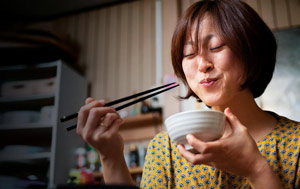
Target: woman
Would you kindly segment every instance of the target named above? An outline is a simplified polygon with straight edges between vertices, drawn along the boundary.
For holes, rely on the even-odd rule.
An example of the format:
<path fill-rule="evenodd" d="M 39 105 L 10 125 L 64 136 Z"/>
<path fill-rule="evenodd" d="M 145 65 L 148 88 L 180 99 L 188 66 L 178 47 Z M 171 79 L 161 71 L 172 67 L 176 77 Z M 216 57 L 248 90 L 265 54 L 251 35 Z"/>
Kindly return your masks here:
<path fill-rule="evenodd" d="M 219 140 L 210 142 L 203 142 L 192 135 L 188 135 L 187 139 L 190 145 L 199 152 L 195 154 L 188 151 L 181 145 L 177 145 L 170 140 L 166 132 L 159 133 L 151 142 L 148 149 L 141 184 L 141 188 L 196 188 L 200 187 L 209 188 L 296 188 L 300 187 L 299 146 L 299 123 L 290 120 L 270 112 L 263 111 L 256 104 L 254 99 L 262 94 L 270 81 L 274 70 L 277 45 L 272 32 L 255 12 L 245 2 L 234 0 L 216 0 L 214 1 L 201 1 L 194 4 L 187 10 L 177 25 L 172 40 L 172 62 L 175 73 L 186 85 L 189 89 L 186 98 L 193 96 L 202 101 L 213 109 L 223 111 L 227 118 L 227 125 L 225 133 Z M 122 124 L 122 120 L 112 108 L 103 107 L 104 102 L 89 98 L 80 110 L 77 131 L 86 141 L 97 149 L 101 157 L 105 182 L 116 184 L 133 184 L 123 156 L 123 142 L 118 132 L 118 128 Z"/>

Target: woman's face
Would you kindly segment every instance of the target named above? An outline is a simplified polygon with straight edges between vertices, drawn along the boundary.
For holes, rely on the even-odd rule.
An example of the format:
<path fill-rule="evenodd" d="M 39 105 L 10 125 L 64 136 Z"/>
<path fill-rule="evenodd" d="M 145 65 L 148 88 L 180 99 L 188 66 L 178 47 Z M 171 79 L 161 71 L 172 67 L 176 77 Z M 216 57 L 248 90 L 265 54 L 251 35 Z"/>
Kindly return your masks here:
<path fill-rule="evenodd" d="M 235 100 L 235 98 L 241 91 L 240 87 L 244 81 L 243 76 L 243 65 L 231 50 L 221 39 L 211 21 L 209 16 L 205 16 L 200 25 L 198 41 L 201 45 L 198 45 L 198 52 L 194 52 L 193 44 L 195 36 L 195 23 L 192 32 L 192 37 L 185 42 L 184 51 L 183 53 L 184 57 L 182 62 L 183 70 L 187 80 L 188 84 L 195 94 L 206 104 L 210 106 L 217 106 L 228 105 L 230 102 Z"/>

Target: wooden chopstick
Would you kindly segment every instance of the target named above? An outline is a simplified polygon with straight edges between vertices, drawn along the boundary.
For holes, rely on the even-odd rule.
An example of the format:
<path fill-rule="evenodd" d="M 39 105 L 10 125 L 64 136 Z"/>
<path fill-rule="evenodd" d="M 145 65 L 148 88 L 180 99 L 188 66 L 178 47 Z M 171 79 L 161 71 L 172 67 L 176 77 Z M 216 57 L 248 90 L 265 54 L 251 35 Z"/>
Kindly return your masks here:
<path fill-rule="evenodd" d="M 175 82 L 168 84 L 163 86 L 152 89 L 139 93 L 126 97 L 110 102 L 106 104 L 105 105 L 105 106 L 109 106 L 125 101 L 151 92 L 158 90 L 162 88 L 168 87 L 167 88 L 154 93 L 148 95 L 140 98 L 133 101 L 117 107 L 116 106 L 115 110 L 118 111 L 125 108 L 129 106 L 137 103 L 147 99 L 171 89 L 179 86 L 179 84 L 175 85 Z M 61 121 L 66 121 L 74 118 L 78 116 L 78 113 L 67 116 L 65 116 L 61 118 Z M 68 131 L 69 131 L 76 128 L 77 127 L 77 123 L 66 128 L 67 130 Z M 174 86 L 172 86 L 170 85 L 174 85 Z"/>

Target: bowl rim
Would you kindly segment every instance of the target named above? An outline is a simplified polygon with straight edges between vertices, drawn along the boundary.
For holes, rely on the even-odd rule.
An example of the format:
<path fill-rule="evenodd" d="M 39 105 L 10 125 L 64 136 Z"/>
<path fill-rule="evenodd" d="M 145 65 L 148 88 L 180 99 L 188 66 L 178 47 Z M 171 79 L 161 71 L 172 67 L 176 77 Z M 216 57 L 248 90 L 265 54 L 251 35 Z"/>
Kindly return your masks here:
<path fill-rule="evenodd" d="M 198 110 L 189 110 L 177 113 L 170 116 L 164 121 L 164 122 L 166 126 L 166 122 L 171 119 L 175 117 L 189 113 L 196 112 L 213 112 L 218 113 L 225 116 L 226 115 L 222 112 L 217 110 L 213 110 L 209 109 L 210 110 L 206 109 L 202 109 Z"/>

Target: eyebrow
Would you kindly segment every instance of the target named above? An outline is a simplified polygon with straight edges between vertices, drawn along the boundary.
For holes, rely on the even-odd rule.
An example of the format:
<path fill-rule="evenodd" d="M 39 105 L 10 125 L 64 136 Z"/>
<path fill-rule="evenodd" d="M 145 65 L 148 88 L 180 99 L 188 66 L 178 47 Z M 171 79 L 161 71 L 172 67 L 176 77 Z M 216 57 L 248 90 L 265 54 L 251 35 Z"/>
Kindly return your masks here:
<path fill-rule="evenodd" d="M 206 43 L 212 38 L 217 36 L 216 35 L 212 33 L 210 34 L 206 36 L 205 36 L 203 41 Z M 184 44 L 187 45 L 193 45 L 193 41 L 189 40 Z"/>

